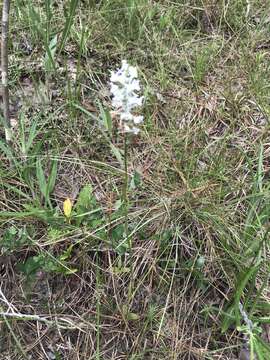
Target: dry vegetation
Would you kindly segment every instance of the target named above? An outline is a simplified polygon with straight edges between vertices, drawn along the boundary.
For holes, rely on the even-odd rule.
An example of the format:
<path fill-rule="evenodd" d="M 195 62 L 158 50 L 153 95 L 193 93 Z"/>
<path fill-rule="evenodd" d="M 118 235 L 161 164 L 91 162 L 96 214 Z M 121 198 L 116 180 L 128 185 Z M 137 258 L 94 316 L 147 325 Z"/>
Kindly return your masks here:
<path fill-rule="evenodd" d="M 207 359 L 211 360 L 256 359 L 269 359 L 269 191 L 269 120 L 270 36 L 269 1 L 205 1 L 201 0 L 180 1 L 127 0 L 93 1 L 14 0 L 11 5 L 9 77 L 13 142 L 7 145 L 1 129 L 0 198 L 0 359 L 111 360 L 167 359 L 178 360 Z M 143 109 L 145 120 L 141 134 L 130 141 L 128 154 L 129 196 L 128 223 L 129 239 L 125 234 L 125 213 L 121 199 L 125 173 L 123 166 L 123 136 L 117 132 L 117 117 L 112 113 L 109 85 L 110 72 L 120 66 L 121 58 L 138 67 L 146 101 Z M 69 197 L 73 203 L 71 220 L 64 217 L 62 204 Z M 248 328 L 239 301 L 253 325 Z"/>

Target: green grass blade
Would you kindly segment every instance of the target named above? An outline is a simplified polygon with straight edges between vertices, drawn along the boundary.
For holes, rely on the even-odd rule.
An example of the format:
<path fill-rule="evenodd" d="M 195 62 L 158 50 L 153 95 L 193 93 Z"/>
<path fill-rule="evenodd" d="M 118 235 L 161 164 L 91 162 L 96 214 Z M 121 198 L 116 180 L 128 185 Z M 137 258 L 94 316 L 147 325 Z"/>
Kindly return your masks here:
<path fill-rule="evenodd" d="M 26 146 L 26 153 L 28 153 L 30 149 L 33 144 L 34 140 L 38 134 L 37 127 L 37 120 L 34 120 L 31 125 L 29 132 L 28 141 L 27 139 Z"/>
<path fill-rule="evenodd" d="M 237 326 L 240 326 L 240 320 L 239 305 L 242 294 L 249 281 L 253 278 L 258 271 L 259 270 L 259 266 L 251 266 L 250 268 L 245 270 L 239 275 L 238 280 L 236 287 L 234 299 L 234 309 L 236 317 L 236 320 Z"/>
<path fill-rule="evenodd" d="M 57 174 L 57 160 L 53 159 L 52 162 L 51 171 L 47 181 L 47 185 L 46 196 L 47 197 L 50 195 L 54 188 L 56 180 Z"/>
<path fill-rule="evenodd" d="M 20 170 L 19 162 L 17 161 L 15 156 L 12 150 L 5 142 L 0 139 L 0 150 L 7 156 L 8 160 L 12 161 L 18 170 L 19 168 Z"/>
<path fill-rule="evenodd" d="M 62 31 L 62 36 L 59 47 L 59 53 L 61 53 L 62 52 L 69 34 L 73 21 L 74 21 L 75 13 L 78 4 L 78 0 L 70 0 L 69 7 L 69 13 L 67 16 L 63 32 Z"/>
<path fill-rule="evenodd" d="M 49 44 L 49 40 L 47 35 L 47 31 L 44 31 L 44 30 L 41 26 L 42 23 L 39 14 L 37 13 L 31 3 L 28 6 L 28 10 L 31 21 L 31 25 L 43 41 L 46 52 L 46 54 L 48 57 L 54 71 L 56 68 L 54 59 L 53 59 Z"/>

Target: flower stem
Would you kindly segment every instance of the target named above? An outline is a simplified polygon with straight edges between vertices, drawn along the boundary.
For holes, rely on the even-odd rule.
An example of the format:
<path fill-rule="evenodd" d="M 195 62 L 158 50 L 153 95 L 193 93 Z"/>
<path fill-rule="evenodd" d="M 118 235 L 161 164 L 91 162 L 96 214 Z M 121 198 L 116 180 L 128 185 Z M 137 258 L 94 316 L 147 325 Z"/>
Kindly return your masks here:
<path fill-rule="evenodd" d="M 128 194 L 128 136 L 126 133 L 124 136 L 124 165 L 125 175 L 123 191 L 124 210 L 125 222 L 125 233 L 126 239 L 128 243 L 130 262 L 130 280 L 128 290 L 128 304 L 130 304 L 132 299 L 132 295 L 134 282 L 133 274 L 132 255 L 132 238 L 129 234 L 128 223 L 129 199 Z"/>
<path fill-rule="evenodd" d="M 125 174 L 123 190 L 124 211 L 125 221 L 125 234 L 127 240 L 129 238 L 128 225 L 128 210 L 129 206 L 128 189 L 128 143 L 127 134 L 125 134 L 124 137 L 124 168 Z M 131 245 L 129 242 L 129 246 Z"/>

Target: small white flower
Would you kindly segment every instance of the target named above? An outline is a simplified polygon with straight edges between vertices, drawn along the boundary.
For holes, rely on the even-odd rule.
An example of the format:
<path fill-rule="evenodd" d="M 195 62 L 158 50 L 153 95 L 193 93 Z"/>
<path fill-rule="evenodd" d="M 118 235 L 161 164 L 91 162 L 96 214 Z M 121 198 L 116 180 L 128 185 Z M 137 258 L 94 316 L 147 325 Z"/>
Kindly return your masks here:
<path fill-rule="evenodd" d="M 131 77 L 133 78 L 137 78 L 138 76 L 137 68 L 130 66 L 129 71 Z"/>
<path fill-rule="evenodd" d="M 120 118 L 122 121 L 126 121 L 129 122 L 133 120 L 134 116 L 130 113 L 122 113 L 120 114 Z"/>
<path fill-rule="evenodd" d="M 140 129 L 134 126 L 132 126 L 132 127 L 125 123 L 123 124 L 124 132 L 127 133 L 128 133 L 136 135 L 139 133 Z"/>
<path fill-rule="evenodd" d="M 136 127 L 134 127 L 132 128 L 132 132 L 134 135 L 138 135 L 138 134 L 140 131 L 140 129 Z"/>
<path fill-rule="evenodd" d="M 143 116 L 134 116 L 133 120 L 134 122 L 134 124 L 138 124 L 142 123 L 144 119 Z"/>
<path fill-rule="evenodd" d="M 122 130 L 126 133 L 132 133 L 136 135 L 139 133 L 139 128 L 133 125 L 139 124 L 143 122 L 143 116 L 136 116 L 131 112 L 136 108 L 142 106 L 143 102 L 143 97 L 138 94 L 140 90 L 140 84 L 138 78 L 137 80 L 138 74 L 136 67 L 130 66 L 125 59 L 124 61 L 123 59 L 121 68 L 111 74 L 110 81 L 111 83 L 110 90 L 113 96 L 112 101 L 112 106 L 117 109 L 120 116 L 121 126 Z"/>
<path fill-rule="evenodd" d="M 133 93 L 135 91 L 139 91 L 140 89 L 139 81 L 137 80 L 133 80 L 133 81 L 128 83 L 127 81 L 126 85 L 126 89 L 127 93 Z"/>

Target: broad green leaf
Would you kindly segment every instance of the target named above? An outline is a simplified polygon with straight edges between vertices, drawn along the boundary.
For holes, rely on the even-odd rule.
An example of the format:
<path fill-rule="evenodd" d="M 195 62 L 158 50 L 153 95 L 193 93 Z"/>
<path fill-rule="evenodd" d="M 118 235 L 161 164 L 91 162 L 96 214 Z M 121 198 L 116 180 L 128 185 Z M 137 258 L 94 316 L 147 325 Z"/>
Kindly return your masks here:
<path fill-rule="evenodd" d="M 98 214 L 96 200 L 93 194 L 93 190 L 91 185 L 89 184 L 83 187 L 80 192 L 76 203 L 76 208 L 75 206 L 77 216 L 76 218 L 76 222 L 77 226 L 79 226 L 85 218 L 95 218 Z"/>
<path fill-rule="evenodd" d="M 99 102 L 99 106 L 101 118 L 104 128 L 105 128 L 111 136 L 112 133 L 112 119 L 110 113 L 107 109 L 104 109 L 101 103 L 102 102 Z"/>
<path fill-rule="evenodd" d="M 93 192 L 92 186 L 89 184 L 83 187 L 80 192 L 76 203 L 76 210 L 78 215 L 88 210 L 91 210 L 92 206 L 92 202 Z"/>

